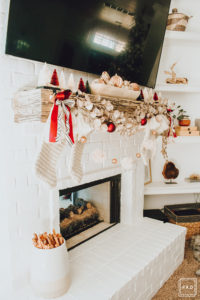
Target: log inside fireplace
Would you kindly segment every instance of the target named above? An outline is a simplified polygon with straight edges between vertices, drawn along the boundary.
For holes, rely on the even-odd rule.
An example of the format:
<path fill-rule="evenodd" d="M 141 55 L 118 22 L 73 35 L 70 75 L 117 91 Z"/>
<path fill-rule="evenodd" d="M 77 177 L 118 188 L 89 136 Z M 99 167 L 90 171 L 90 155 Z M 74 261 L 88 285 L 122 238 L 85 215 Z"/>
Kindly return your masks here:
<path fill-rule="evenodd" d="M 120 205 L 121 183 L 121 175 L 118 175 L 103 179 L 60 191 L 60 228 L 62 236 L 64 237 L 67 243 L 68 249 L 72 248 L 96 235 L 120 222 Z"/>

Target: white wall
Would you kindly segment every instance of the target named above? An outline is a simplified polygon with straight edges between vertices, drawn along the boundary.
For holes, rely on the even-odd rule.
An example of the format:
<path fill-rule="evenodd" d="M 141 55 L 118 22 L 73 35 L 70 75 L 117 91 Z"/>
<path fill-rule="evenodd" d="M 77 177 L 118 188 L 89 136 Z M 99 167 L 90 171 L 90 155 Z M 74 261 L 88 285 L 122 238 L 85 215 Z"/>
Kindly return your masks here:
<path fill-rule="evenodd" d="M 159 69 L 157 80 L 157 85 L 165 83 L 165 80 L 168 75 L 164 74 L 164 70 L 169 70 L 169 67 L 175 62 L 177 62 L 175 69 L 177 76 L 183 77 L 187 77 L 189 81 L 188 86 L 200 86 L 200 41 L 176 40 L 169 40 L 165 39 Z M 176 181 L 182 181 L 192 173 L 200 173 L 200 137 L 199 141 L 192 139 L 189 141 L 190 137 L 186 137 L 184 140 L 184 137 L 180 143 L 178 139 L 168 145 L 169 160 L 173 160 L 179 169 L 180 174 Z M 200 118 L 200 93 L 181 93 L 163 92 L 162 94 L 167 97 L 170 101 L 181 105 L 188 113 L 191 117 L 192 123 L 193 126 L 195 118 Z M 190 16 L 194 16 L 189 21 L 188 26 L 186 31 L 191 33 L 195 32 L 200 34 L 200 1 L 196 0 L 186 1 L 188 0 L 172 0 L 171 4 L 170 13 L 172 8 L 178 8 L 178 12 L 182 12 Z M 194 202 L 194 195 L 190 194 L 186 196 L 182 195 L 170 196 L 171 195 L 162 196 L 145 196 L 145 208 L 161 208 L 167 203 L 175 204 L 173 203 Z M 155 158 L 152 162 L 152 178 L 155 182 L 164 180 L 161 173 L 164 165 L 164 160 L 160 152 L 160 147 L 158 147 L 157 153 Z M 160 144 L 160 139 L 157 143 Z"/>

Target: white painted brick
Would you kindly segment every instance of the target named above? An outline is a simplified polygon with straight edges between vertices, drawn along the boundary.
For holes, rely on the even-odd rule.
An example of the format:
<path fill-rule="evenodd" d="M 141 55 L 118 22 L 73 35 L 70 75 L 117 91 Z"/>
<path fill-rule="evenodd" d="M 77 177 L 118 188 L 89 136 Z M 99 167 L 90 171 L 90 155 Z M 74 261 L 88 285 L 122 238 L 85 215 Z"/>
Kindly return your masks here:
<path fill-rule="evenodd" d="M 20 72 L 13 72 L 11 76 L 12 76 L 12 84 L 16 89 L 23 88 L 23 87 L 28 85 L 29 87 L 30 85 L 31 84 L 36 85 L 36 83 L 37 79 L 35 75 L 19 73 Z"/>
<path fill-rule="evenodd" d="M 12 72 L 16 73 L 15 75 L 16 77 L 16 74 L 29 75 L 34 76 L 35 74 L 35 65 L 34 61 L 29 60 L 25 59 L 23 59 L 16 57 L 10 56 L 9 59 L 9 65 Z"/>
<path fill-rule="evenodd" d="M 9 2 L 10 1 L 5 0 L 1 0 L 0 5 L 0 11 L 6 13 L 7 13 Z"/>

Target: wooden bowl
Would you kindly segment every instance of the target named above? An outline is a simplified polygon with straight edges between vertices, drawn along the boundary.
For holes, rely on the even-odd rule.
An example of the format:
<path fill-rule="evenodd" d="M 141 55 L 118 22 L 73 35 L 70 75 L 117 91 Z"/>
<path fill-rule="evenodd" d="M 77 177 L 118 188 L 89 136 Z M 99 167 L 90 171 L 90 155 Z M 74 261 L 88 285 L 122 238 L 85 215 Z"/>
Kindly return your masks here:
<path fill-rule="evenodd" d="M 190 126 L 191 120 L 187 119 L 181 119 L 183 120 L 179 120 L 179 126 Z"/>

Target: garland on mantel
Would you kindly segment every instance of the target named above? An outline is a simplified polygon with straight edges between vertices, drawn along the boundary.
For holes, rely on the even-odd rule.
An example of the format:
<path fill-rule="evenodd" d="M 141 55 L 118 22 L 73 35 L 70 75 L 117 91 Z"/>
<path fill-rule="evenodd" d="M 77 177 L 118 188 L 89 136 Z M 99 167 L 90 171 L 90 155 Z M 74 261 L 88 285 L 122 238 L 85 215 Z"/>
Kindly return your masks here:
<path fill-rule="evenodd" d="M 80 182 L 83 173 L 82 168 L 81 161 L 84 145 L 90 132 L 99 130 L 106 131 L 111 134 L 115 131 L 122 135 L 133 136 L 136 132 L 141 131 L 145 134 L 139 150 L 136 154 L 136 158 L 142 157 L 143 161 L 147 165 L 156 152 L 156 137 L 162 135 L 162 154 L 167 159 L 167 139 L 169 131 L 170 121 L 170 111 L 168 108 L 168 100 L 159 96 L 154 97 L 153 90 L 145 88 L 143 91 L 143 100 L 138 101 L 105 96 L 93 95 L 80 92 L 72 95 L 70 90 L 62 90 L 55 94 L 49 93 L 49 97 L 45 97 L 45 102 L 42 106 L 42 112 L 50 109 L 51 102 L 53 105 L 48 119 L 50 122 L 50 129 L 48 121 L 45 132 L 47 133 L 43 141 L 35 163 L 36 175 L 48 183 L 51 187 L 55 187 L 57 183 L 56 172 L 56 168 L 57 162 L 66 144 L 69 143 L 72 147 L 71 156 L 69 162 L 69 171 L 74 181 Z M 41 112 L 41 101 L 43 89 L 21 92 L 15 97 L 14 104 L 15 116 L 17 113 L 17 121 L 32 120 L 39 120 Z M 116 158 L 112 158 L 112 164 L 118 163 Z M 129 157 L 125 157 L 126 160 L 129 161 Z M 27 97 L 33 94 L 33 96 Z"/>
<path fill-rule="evenodd" d="M 167 109 L 168 105 L 167 99 L 163 99 L 161 98 L 157 101 L 153 100 L 152 93 L 148 91 L 143 101 L 136 101 L 124 99 L 120 99 L 115 97 L 110 97 L 91 95 L 78 92 L 80 93 L 77 95 L 73 95 L 69 98 L 74 100 L 76 105 L 72 108 L 72 112 L 76 117 L 80 111 L 87 117 L 91 125 L 95 130 L 100 130 L 105 131 L 109 130 L 107 124 L 112 122 L 115 126 L 117 132 L 121 134 L 130 136 L 136 133 L 136 131 L 143 129 L 142 126 L 146 125 L 150 119 L 159 115 L 167 116 L 165 117 L 168 118 L 169 114 Z"/>
<path fill-rule="evenodd" d="M 168 103 L 167 99 L 153 97 L 152 90 L 144 89 L 144 101 L 136 101 L 125 99 L 121 99 L 114 97 L 100 96 L 82 93 L 80 91 L 76 94 L 71 95 L 71 91 L 69 90 L 62 91 L 54 95 L 54 106 L 51 113 L 50 134 L 50 141 L 58 142 L 63 140 L 63 137 L 70 144 L 74 143 L 72 118 L 71 114 L 75 122 L 73 123 L 79 123 L 79 130 L 83 135 L 78 134 L 78 138 L 75 138 L 75 141 L 80 141 L 85 143 L 87 139 L 86 135 L 93 130 L 99 130 L 111 132 L 115 131 L 122 135 L 130 136 L 141 130 L 145 133 L 143 142 L 141 148 L 142 156 L 146 165 L 149 159 L 155 154 L 156 144 L 156 136 L 161 135 L 166 135 L 166 130 L 169 132 L 170 117 L 168 107 Z M 167 148 L 167 138 L 162 138 L 162 153 L 165 158 L 167 157 L 166 146 Z M 64 135 L 61 131 L 62 127 L 65 130 Z M 86 122 L 85 135 L 84 132 L 84 128 Z"/>

